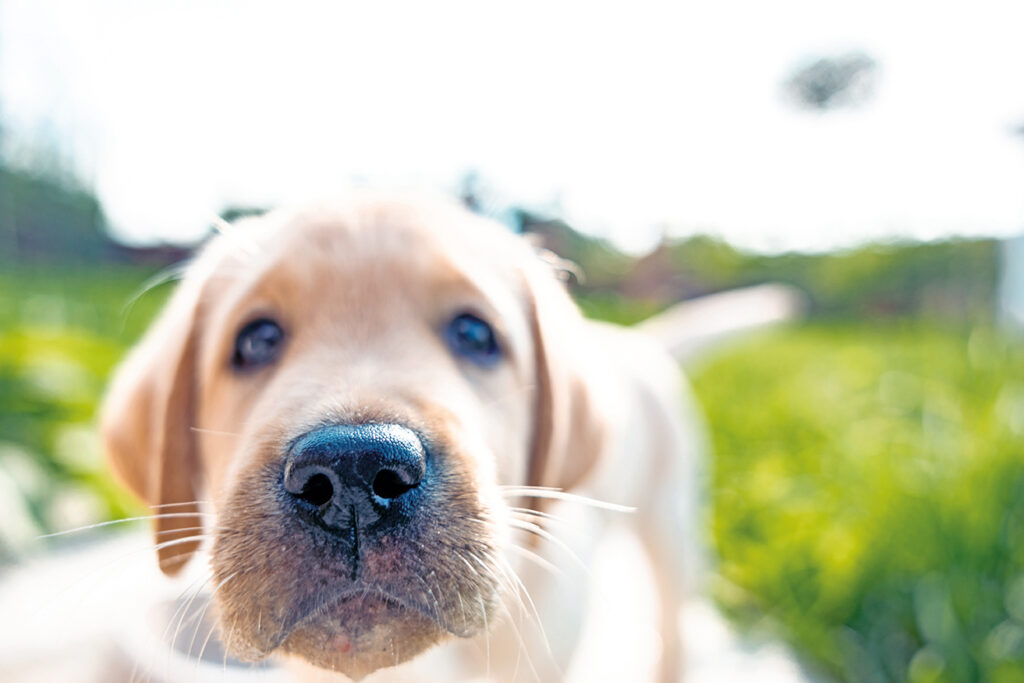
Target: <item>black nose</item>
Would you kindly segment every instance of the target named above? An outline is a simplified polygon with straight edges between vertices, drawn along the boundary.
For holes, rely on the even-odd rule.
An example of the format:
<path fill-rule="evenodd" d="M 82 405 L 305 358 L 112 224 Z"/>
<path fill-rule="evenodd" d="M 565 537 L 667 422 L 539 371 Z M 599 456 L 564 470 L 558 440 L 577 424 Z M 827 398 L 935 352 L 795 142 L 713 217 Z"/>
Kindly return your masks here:
<path fill-rule="evenodd" d="M 299 507 L 327 528 L 347 531 L 354 526 L 362 528 L 376 523 L 393 510 L 406 513 L 426 473 L 426 458 L 424 446 L 414 432 L 396 424 L 368 424 L 364 425 L 334 425 L 307 432 L 292 445 L 286 459 L 283 484 L 286 492 L 300 503 Z"/>

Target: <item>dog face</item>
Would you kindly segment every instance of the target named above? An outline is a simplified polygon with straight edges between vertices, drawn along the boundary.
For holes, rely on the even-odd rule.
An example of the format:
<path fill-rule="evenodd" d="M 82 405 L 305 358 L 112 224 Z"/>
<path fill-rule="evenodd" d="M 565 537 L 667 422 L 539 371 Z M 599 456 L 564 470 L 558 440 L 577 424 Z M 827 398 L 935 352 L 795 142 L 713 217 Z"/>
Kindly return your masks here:
<path fill-rule="evenodd" d="M 237 225 L 207 245 L 154 327 L 120 370 L 108 397 L 102 428 L 112 463 L 125 482 L 161 514 L 156 525 L 161 567 L 170 574 L 181 568 L 198 543 L 193 532 L 199 526 L 212 536 L 211 556 L 222 635 L 230 652 L 250 661 L 278 651 L 357 677 L 406 660 L 449 636 L 472 637 L 492 623 L 508 581 L 508 508 L 501 485 L 529 484 L 569 488 L 583 477 L 600 452 L 601 426 L 591 403 L 577 312 L 551 273 L 525 244 L 499 226 L 452 207 L 362 198 L 341 207 L 272 214 Z M 199 520 L 196 499 L 209 499 L 212 515 Z"/>

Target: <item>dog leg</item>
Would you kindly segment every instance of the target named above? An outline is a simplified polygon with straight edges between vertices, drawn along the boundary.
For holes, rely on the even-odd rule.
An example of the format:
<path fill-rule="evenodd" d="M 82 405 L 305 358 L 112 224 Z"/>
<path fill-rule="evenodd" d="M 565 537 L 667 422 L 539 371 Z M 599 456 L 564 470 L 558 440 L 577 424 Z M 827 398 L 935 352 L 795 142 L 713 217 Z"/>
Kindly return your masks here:
<path fill-rule="evenodd" d="M 686 596 L 698 590 L 703 557 L 699 523 L 700 497 L 697 475 L 697 468 L 704 442 L 697 416 L 684 387 L 679 387 L 674 400 L 654 400 L 647 406 L 654 454 L 645 504 L 638 510 L 637 531 L 650 559 L 661 606 L 658 626 L 662 641 L 662 651 L 657 680 L 663 683 L 678 683 L 683 677 L 684 651 L 682 634 L 679 624 L 679 612 Z"/>

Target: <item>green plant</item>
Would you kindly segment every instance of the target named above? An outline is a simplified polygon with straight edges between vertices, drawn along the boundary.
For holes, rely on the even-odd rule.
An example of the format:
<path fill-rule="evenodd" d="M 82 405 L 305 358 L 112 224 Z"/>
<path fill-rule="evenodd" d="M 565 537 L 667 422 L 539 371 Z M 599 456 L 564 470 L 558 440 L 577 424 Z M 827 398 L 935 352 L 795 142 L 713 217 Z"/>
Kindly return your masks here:
<path fill-rule="evenodd" d="M 712 528 L 720 559 L 719 601 L 739 620 L 769 624 L 832 674 L 849 681 L 1004 681 L 1024 679 L 1024 383 L 1024 349 L 986 328 L 964 333 L 914 326 L 880 328 L 862 325 L 799 328 L 758 336 L 722 354 L 695 373 L 695 387 L 708 415 L 714 441 Z"/>
<path fill-rule="evenodd" d="M 33 540 L 37 535 L 138 512 L 138 504 L 112 481 L 102 462 L 94 426 L 95 410 L 110 372 L 131 341 L 136 338 L 162 301 L 167 289 L 148 293 L 133 303 L 133 294 L 148 274 L 139 268 L 115 267 L 85 269 L 8 267 L 0 275 L 0 497 L 3 501 L 3 513 L 0 517 L 0 561 L 40 546 Z"/>

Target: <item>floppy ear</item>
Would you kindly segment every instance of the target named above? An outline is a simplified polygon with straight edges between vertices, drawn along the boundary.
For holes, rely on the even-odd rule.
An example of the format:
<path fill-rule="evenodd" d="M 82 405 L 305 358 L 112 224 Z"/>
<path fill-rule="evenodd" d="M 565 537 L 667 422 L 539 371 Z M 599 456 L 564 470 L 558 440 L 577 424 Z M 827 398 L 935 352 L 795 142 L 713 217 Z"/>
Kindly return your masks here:
<path fill-rule="evenodd" d="M 196 322 L 200 283 L 186 280 L 178 288 L 156 322 L 118 370 L 106 397 L 101 420 L 101 433 L 108 459 L 118 477 L 157 514 L 154 526 L 161 570 L 170 575 L 178 573 L 198 547 L 199 541 L 185 539 L 200 534 L 195 480 L 198 470 L 197 442 L 191 427 L 193 423 L 196 374 Z"/>
<path fill-rule="evenodd" d="M 537 393 L 533 439 L 528 472 L 528 485 L 553 487 L 565 490 L 572 489 L 582 481 L 598 461 L 606 439 L 606 423 L 599 410 L 597 387 L 600 368 L 593 361 L 592 339 L 585 332 L 585 320 L 552 269 L 538 260 L 528 268 L 527 279 L 534 350 Z"/>

